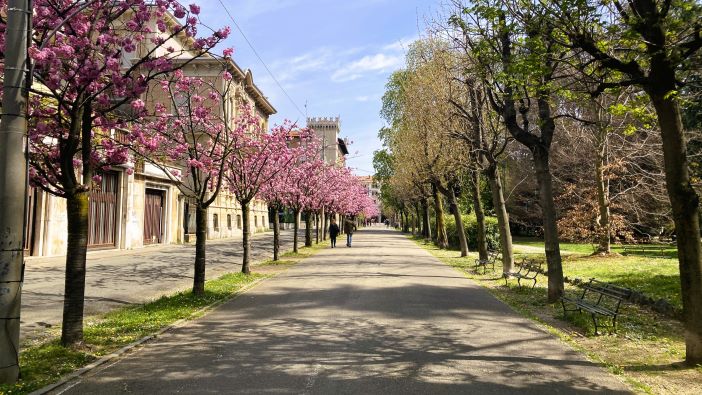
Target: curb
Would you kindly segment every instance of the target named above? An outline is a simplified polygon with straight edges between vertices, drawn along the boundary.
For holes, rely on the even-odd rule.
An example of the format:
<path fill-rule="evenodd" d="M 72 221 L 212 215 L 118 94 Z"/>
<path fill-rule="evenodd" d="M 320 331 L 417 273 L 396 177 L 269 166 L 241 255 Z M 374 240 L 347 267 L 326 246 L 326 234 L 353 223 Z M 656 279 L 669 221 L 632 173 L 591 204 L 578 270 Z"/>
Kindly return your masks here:
<path fill-rule="evenodd" d="M 200 315 L 216 308 L 223 304 L 233 300 L 245 293 L 263 281 L 276 276 L 277 273 L 256 280 L 236 292 L 230 297 L 213 303 L 194 312 L 187 317 L 181 319 L 161 329 L 154 334 L 148 335 L 109 354 L 104 356 L 93 362 L 69 374 L 57 382 L 46 386 L 30 393 L 30 395 L 43 395 L 65 385 L 74 380 L 111 361 L 145 343 L 158 337 L 168 331 L 179 327 L 192 320 Z"/>

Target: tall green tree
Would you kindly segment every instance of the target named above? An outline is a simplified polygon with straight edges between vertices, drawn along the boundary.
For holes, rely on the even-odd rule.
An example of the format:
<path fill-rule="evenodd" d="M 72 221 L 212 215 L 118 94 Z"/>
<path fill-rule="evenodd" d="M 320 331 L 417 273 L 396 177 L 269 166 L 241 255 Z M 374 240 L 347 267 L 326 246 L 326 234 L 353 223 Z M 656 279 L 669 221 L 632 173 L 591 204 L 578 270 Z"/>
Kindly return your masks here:
<path fill-rule="evenodd" d="M 496 112 L 500 114 L 507 130 L 515 140 L 528 148 L 531 153 L 539 189 L 539 196 L 543 219 L 543 226 L 548 272 L 548 302 L 556 302 L 563 295 L 564 287 L 562 264 L 557 226 L 557 216 L 553 188 L 553 179 L 550 167 L 550 151 L 556 129 L 557 112 L 554 108 L 553 101 L 559 90 L 559 76 L 567 53 L 552 37 L 550 25 L 544 24 L 544 13 L 519 1 L 503 0 L 477 0 L 469 7 L 461 6 L 459 11 L 451 17 L 451 23 L 462 32 L 470 48 L 471 64 L 482 66 L 480 74 L 487 89 L 489 101 Z"/>
<path fill-rule="evenodd" d="M 554 30 L 554 37 L 563 37 L 563 44 L 588 55 L 588 62 L 583 65 L 582 72 L 600 81 L 598 92 L 612 87 L 637 86 L 647 94 L 655 109 L 662 138 L 667 192 L 670 198 L 676 231 L 686 337 L 686 361 L 691 364 L 702 363 L 702 246 L 700 242 L 699 197 L 692 184 L 687 153 L 686 138 L 681 116 L 680 93 L 691 73 L 699 67 L 699 62 L 693 61 L 702 47 L 702 6 L 696 0 L 631 0 L 624 2 L 617 0 L 576 0 L 570 1 L 544 1 L 544 8 L 550 12 L 549 24 Z"/>

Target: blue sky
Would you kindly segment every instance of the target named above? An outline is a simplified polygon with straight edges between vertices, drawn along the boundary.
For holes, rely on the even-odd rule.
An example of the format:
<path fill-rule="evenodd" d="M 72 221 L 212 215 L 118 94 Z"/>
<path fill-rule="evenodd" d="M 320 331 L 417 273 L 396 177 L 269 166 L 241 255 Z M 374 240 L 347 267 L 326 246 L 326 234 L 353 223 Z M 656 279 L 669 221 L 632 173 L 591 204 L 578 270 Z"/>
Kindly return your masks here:
<path fill-rule="evenodd" d="M 383 124 L 379 113 L 385 82 L 392 71 L 403 67 L 405 49 L 419 34 L 425 20 L 439 9 L 439 0 L 223 0 L 226 6 L 263 60 L 303 113 L 307 111 L 308 116 L 340 116 L 342 124 L 341 136 L 349 138 L 352 142 L 348 163 L 358 175 L 372 174 L 372 152 L 380 147 L 376 132 Z M 271 118 L 272 123 L 280 123 L 287 118 L 304 125 L 305 119 L 275 83 L 238 31 L 232 25 L 232 34 L 220 50 L 231 45 L 235 50 L 234 59 L 243 69 L 251 68 L 256 83 L 279 112 Z M 208 26 L 219 27 L 232 24 L 217 0 L 195 0 L 202 8 L 201 18 Z"/>

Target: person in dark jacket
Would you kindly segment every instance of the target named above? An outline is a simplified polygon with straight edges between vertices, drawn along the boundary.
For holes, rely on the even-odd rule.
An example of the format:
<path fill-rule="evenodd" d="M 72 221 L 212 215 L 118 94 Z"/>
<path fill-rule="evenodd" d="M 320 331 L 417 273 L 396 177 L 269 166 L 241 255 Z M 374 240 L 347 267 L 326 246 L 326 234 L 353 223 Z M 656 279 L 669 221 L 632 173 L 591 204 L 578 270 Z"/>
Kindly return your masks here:
<path fill-rule="evenodd" d="M 329 227 L 329 232 L 331 244 L 331 248 L 335 248 L 336 244 L 336 240 L 340 230 L 335 218 L 331 218 L 331 223 Z"/>
<path fill-rule="evenodd" d="M 351 247 L 352 238 L 353 232 L 357 230 L 354 219 L 350 218 L 345 221 L 344 226 L 344 232 L 346 233 L 347 237 L 347 247 Z"/>

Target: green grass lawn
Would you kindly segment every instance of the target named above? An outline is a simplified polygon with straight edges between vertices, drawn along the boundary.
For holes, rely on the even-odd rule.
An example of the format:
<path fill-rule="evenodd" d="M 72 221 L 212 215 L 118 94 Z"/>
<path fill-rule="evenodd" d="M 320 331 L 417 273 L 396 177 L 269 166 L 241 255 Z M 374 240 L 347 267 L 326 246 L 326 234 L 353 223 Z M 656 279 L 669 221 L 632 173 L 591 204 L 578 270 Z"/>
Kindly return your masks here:
<path fill-rule="evenodd" d="M 568 243 L 560 242 L 560 248 L 562 252 L 570 253 L 585 254 L 591 254 L 595 251 L 595 247 L 593 245 L 586 243 Z M 542 249 L 544 248 L 544 241 L 532 238 L 514 237 L 513 243 L 516 247 L 521 246 L 525 246 L 537 248 Z"/>
<path fill-rule="evenodd" d="M 439 249 L 431 243 L 415 239 L 417 243 L 443 262 L 461 271 L 466 276 L 484 287 L 495 296 L 525 316 L 543 324 L 547 330 L 614 373 L 621 375 L 636 393 L 654 394 L 665 393 L 677 394 L 690 393 L 702 393 L 702 367 L 688 368 L 681 364 L 685 356 L 684 330 L 680 322 L 660 315 L 648 309 L 629 304 L 623 305 L 620 312 L 617 333 L 594 337 L 594 327 L 588 315 L 575 312 L 564 317 L 560 303 L 547 304 L 547 277 L 541 275 L 534 289 L 527 287 L 519 288 L 513 279 L 505 286 L 500 265 L 496 265 L 496 270 L 485 273 L 474 271 L 474 260 L 478 255 L 473 252 L 461 259 L 459 251 Z M 564 258 L 564 275 L 586 279 L 592 277 L 638 289 L 656 297 L 664 297 L 680 305 L 677 260 L 668 258 L 652 258 L 641 256 L 607 257 L 590 256 L 591 252 L 575 253 Z M 566 294 L 572 296 L 580 294 L 580 289 L 566 283 Z M 514 244 L 543 248 L 543 243 L 532 241 L 524 243 L 520 240 Z M 572 251 L 583 251 L 583 245 L 565 245 Z M 543 255 L 539 256 L 530 248 L 530 258 L 545 259 Z"/>
<path fill-rule="evenodd" d="M 627 256 L 635 256 L 649 258 L 664 258 L 677 259 L 677 251 L 676 247 L 668 244 L 642 244 L 627 246 L 619 244 L 612 244 L 611 248 L 612 252 Z M 596 250 L 597 246 L 589 243 L 577 243 L 561 242 L 560 247 L 561 251 L 568 254 L 593 254 Z M 516 237 L 512 240 L 515 246 L 525 246 L 543 249 L 544 245 L 543 240 L 532 238 L 520 237 Z"/>
<path fill-rule="evenodd" d="M 676 250 L 671 248 L 663 250 L 654 245 L 645 245 L 643 250 L 635 250 L 625 255 L 617 255 L 606 257 L 590 255 L 595 251 L 589 244 L 561 243 L 561 250 L 571 254 L 563 254 L 563 265 L 564 275 L 571 278 L 576 277 L 586 280 L 593 278 L 636 290 L 656 299 L 662 298 L 667 300 L 678 309 L 682 308 L 680 290 L 679 269 Z M 516 238 L 514 243 L 518 258 L 521 246 L 543 248 L 543 241 Z M 613 247 L 614 252 L 623 253 L 623 246 L 617 245 Z M 540 253 L 537 259 L 546 259 Z M 529 250 L 529 256 L 533 257 L 533 251 Z"/>

